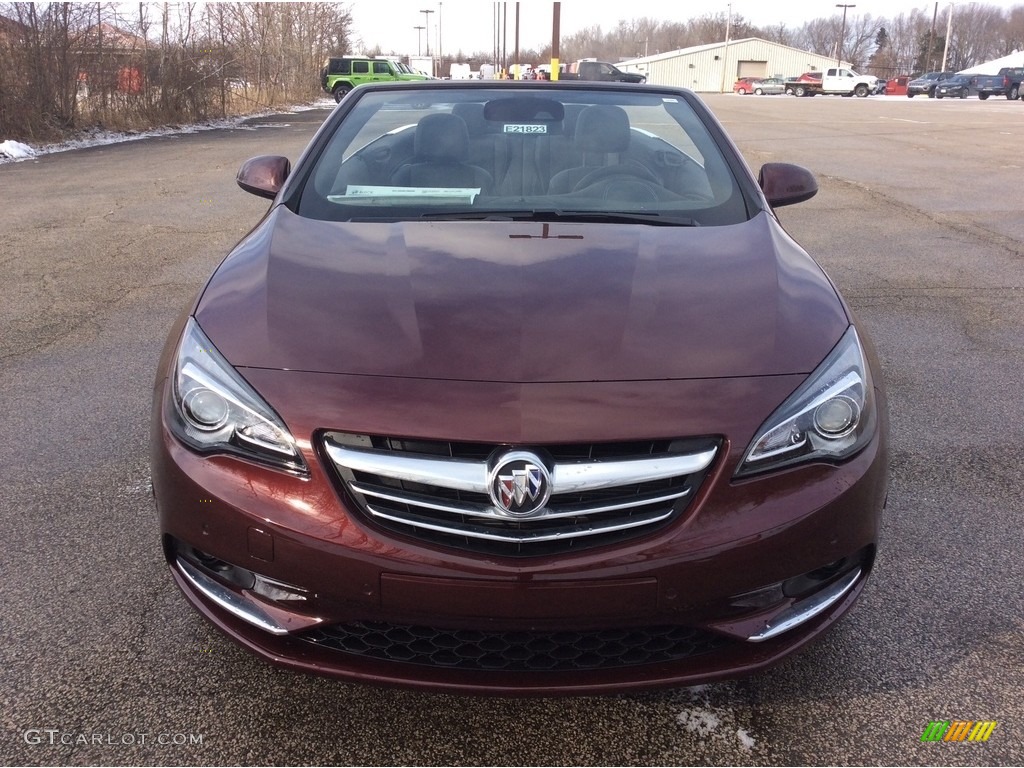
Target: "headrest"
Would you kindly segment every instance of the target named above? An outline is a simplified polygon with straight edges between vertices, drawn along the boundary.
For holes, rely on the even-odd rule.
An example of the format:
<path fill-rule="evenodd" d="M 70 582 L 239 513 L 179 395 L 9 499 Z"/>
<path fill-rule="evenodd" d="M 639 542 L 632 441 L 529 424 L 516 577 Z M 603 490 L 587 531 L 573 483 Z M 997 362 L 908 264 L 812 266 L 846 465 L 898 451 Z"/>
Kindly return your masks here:
<path fill-rule="evenodd" d="M 420 119 L 417 125 L 414 141 L 414 152 L 418 160 L 458 162 L 464 161 L 468 156 L 469 139 L 465 121 L 457 115 L 445 113 L 429 114 Z"/>
<path fill-rule="evenodd" d="M 582 152 L 616 153 L 626 151 L 630 142 L 630 132 L 628 115 L 621 107 L 610 105 L 592 105 L 580 112 L 575 129 L 575 144 Z"/>
<path fill-rule="evenodd" d="M 482 136 L 488 133 L 488 128 L 487 123 L 484 117 L 484 106 L 482 103 L 460 102 L 453 105 L 452 114 L 462 118 L 466 124 L 469 136 Z"/>
<path fill-rule="evenodd" d="M 580 114 L 586 107 L 581 104 L 564 104 L 564 122 L 563 133 L 567 136 L 572 137 L 575 133 L 578 120 Z"/>

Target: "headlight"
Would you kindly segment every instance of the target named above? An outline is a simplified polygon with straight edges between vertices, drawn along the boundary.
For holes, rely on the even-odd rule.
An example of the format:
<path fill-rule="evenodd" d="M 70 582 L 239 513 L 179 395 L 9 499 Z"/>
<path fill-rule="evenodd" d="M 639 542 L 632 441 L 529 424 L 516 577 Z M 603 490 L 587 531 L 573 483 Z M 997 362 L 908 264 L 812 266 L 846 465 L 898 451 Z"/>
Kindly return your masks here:
<path fill-rule="evenodd" d="M 851 456 L 867 445 L 875 429 L 875 406 L 871 376 L 856 330 L 851 326 L 825 360 L 808 378 L 772 415 L 761 427 L 746 452 L 735 474 L 740 477 L 812 460 L 840 461 Z"/>
<path fill-rule="evenodd" d="M 179 345 L 175 367 L 172 396 L 177 418 L 171 420 L 174 434 L 197 451 L 231 453 L 293 471 L 306 472 L 306 467 L 293 438 L 281 419 L 272 409 L 220 354 L 201 330 L 193 318 L 189 318 Z"/>

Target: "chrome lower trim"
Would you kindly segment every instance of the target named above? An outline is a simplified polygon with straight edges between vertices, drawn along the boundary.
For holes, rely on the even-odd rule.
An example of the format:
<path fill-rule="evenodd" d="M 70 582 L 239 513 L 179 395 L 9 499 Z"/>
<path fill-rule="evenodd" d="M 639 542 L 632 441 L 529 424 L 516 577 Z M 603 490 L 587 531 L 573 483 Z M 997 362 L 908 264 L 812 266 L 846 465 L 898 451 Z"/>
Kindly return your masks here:
<path fill-rule="evenodd" d="M 762 631 L 747 638 L 749 642 L 762 642 L 777 636 L 819 615 L 844 597 L 860 578 L 863 570 L 858 568 L 848 575 L 826 588 L 796 603 L 767 623 Z"/>
<path fill-rule="evenodd" d="M 174 562 L 187 582 L 202 594 L 220 607 L 239 618 L 263 630 L 275 635 L 288 635 L 288 630 L 279 624 L 253 601 L 232 590 L 208 576 L 192 564 L 178 556 Z"/>

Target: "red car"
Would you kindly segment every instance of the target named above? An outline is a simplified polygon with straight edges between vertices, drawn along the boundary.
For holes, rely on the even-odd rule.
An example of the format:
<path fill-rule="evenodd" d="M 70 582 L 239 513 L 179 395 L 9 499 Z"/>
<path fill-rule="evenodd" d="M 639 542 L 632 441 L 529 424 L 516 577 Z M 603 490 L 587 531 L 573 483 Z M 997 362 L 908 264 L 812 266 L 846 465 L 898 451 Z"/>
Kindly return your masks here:
<path fill-rule="evenodd" d="M 806 646 L 853 606 L 873 566 L 887 481 L 887 418 L 878 364 L 865 334 L 821 268 L 785 233 L 773 209 L 811 198 L 818 188 L 808 170 L 769 162 L 754 176 L 701 99 L 683 88 L 605 83 L 427 82 L 360 86 L 325 121 L 294 169 L 284 157 L 254 157 L 237 174 L 241 188 L 273 201 L 265 216 L 220 265 L 170 334 L 158 371 L 153 399 L 152 470 L 162 543 L 172 576 L 190 603 L 224 633 L 268 662 L 352 681 L 489 694 L 576 694 L 695 684 L 755 672 Z"/>
<path fill-rule="evenodd" d="M 743 77 L 737 79 L 733 87 L 734 93 L 740 95 L 744 95 L 749 93 L 753 93 L 753 83 L 754 83 L 763 78 L 753 77 Z"/>

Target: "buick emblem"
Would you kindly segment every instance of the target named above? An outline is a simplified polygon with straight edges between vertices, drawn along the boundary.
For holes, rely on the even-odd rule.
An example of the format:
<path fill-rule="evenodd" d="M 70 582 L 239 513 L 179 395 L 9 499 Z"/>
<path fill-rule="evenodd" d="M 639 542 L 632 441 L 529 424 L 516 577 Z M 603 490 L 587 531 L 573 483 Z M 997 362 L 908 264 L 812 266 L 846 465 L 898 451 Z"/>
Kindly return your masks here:
<path fill-rule="evenodd" d="M 524 451 L 511 451 L 500 456 L 494 463 L 489 476 L 489 494 L 493 505 L 498 512 L 514 517 L 528 517 L 537 516 L 544 508 L 551 494 L 551 482 L 549 472 L 541 460 L 532 453 Z"/>

